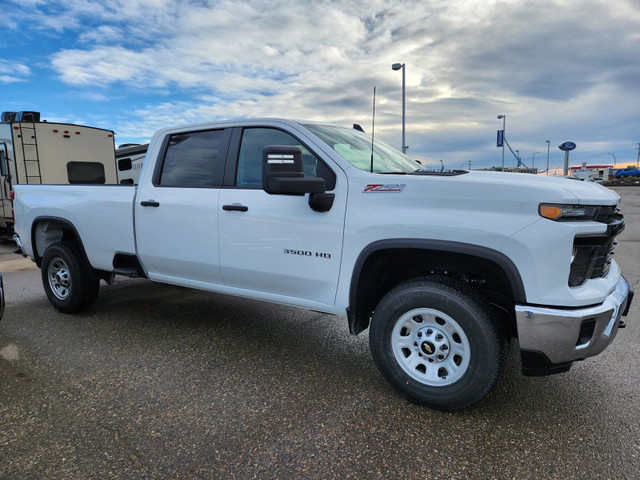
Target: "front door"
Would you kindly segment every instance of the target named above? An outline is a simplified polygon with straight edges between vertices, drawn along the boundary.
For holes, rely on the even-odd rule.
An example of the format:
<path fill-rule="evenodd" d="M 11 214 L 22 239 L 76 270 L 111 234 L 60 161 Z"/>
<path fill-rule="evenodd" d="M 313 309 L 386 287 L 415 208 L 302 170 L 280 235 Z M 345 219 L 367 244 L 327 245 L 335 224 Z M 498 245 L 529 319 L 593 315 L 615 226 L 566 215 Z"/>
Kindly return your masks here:
<path fill-rule="evenodd" d="M 339 169 L 329 167 L 303 143 L 288 133 L 278 129 L 253 127 L 243 129 L 236 158 L 230 158 L 231 168 L 235 168 L 235 182 L 221 191 L 219 201 L 219 228 L 221 272 L 225 285 L 330 305 L 334 305 L 341 258 L 346 199 L 346 180 Z M 296 145 L 302 148 L 305 174 L 324 177 L 329 191 L 335 194 L 334 204 L 329 211 L 320 213 L 312 210 L 308 203 L 309 195 L 271 195 L 262 190 L 262 150 L 267 145 Z"/>

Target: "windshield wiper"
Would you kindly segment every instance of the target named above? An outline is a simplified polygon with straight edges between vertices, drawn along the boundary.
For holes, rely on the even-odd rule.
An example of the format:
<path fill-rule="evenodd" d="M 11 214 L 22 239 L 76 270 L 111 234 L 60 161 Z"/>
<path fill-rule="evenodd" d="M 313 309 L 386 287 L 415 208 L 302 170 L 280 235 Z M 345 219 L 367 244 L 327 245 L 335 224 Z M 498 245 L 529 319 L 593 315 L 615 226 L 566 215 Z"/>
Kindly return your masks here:
<path fill-rule="evenodd" d="M 390 174 L 401 175 L 406 175 L 412 172 L 404 172 L 396 171 L 392 171 L 390 172 L 374 172 L 374 173 L 390 175 Z"/>

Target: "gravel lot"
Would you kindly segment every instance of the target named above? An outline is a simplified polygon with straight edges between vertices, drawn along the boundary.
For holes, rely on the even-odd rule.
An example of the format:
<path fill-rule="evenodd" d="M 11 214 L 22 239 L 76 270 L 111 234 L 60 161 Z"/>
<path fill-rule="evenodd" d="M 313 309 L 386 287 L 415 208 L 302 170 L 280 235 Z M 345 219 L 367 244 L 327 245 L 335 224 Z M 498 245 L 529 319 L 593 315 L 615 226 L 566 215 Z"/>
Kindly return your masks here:
<path fill-rule="evenodd" d="M 521 377 L 516 344 L 511 345 L 509 366 L 493 392 L 476 407 L 459 413 L 436 412 L 407 403 L 389 387 L 378 373 L 369 354 L 367 333 L 350 337 L 345 318 L 253 301 L 127 279 L 102 288 L 98 304 L 82 315 L 61 315 L 48 303 L 40 282 L 40 273 L 31 262 L 10 253 L 11 244 L 0 245 L 0 271 L 4 273 L 7 307 L 0 329 L 0 479 L 275 478 L 421 478 L 477 478 L 640 479 L 640 375 L 638 367 L 640 342 L 639 299 L 633 304 L 625 330 L 621 330 L 614 344 L 599 357 L 575 364 L 569 373 L 541 378 Z M 640 188 L 618 188 L 628 227 L 620 238 L 615 257 L 628 278 L 640 292 Z"/>

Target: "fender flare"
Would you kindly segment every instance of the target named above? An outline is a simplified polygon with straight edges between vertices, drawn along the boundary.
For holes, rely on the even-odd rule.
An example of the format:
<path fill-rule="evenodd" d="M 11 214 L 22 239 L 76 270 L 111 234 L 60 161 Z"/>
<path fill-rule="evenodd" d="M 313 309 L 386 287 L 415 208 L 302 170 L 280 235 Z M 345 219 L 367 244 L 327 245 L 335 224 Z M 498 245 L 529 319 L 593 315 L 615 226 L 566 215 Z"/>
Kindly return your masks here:
<path fill-rule="evenodd" d="M 476 245 L 452 241 L 404 238 L 398 238 L 375 241 L 366 246 L 359 255 L 354 266 L 352 274 L 349 295 L 349 306 L 347 310 L 347 316 L 349 320 L 350 330 L 354 333 L 358 330 L 355 326 L 356 322 L 355 308 L 357 300 L 358 285 L 360 281 L 362 270 L 368 258 L 374 253 L 381 250 L 408 249 L 428 250 L 452 253 L 457 253 L 475 257 L 494 263 L 503 271 L 509 284 L 513 298 L 516 303 L 526 303 L 526 295 L 524 285 L 520 273 L 512 260 L 499 251 Z"/>
<path fill-rule="evenodd" d="M 44 252 L 38 252 L 36 241 L 36 225 L 42 222 L 50 221 L 59 223 L 68 228 L 73 232 L 79 244 L 80 248 L 86 262 L 88 262 L 85 249 L 80 235 L 75 226 L 67 219 L 51 216 L 39 216 L 33 220 L 31 228 L 31 242 L 35 264 L 39 267 L 41 266 L 42 258 Z"/>

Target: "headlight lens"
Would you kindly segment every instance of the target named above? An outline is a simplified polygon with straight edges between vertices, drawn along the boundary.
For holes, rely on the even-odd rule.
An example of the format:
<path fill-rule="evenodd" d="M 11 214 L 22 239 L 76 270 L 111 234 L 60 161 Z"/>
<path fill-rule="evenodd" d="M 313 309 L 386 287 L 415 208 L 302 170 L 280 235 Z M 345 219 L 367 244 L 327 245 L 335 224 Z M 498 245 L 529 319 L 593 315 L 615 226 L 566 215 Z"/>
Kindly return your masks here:
<path fill-rule="evenodd" d="M 539 214 L 545 218 L 556 221 L 585 221 L 594 220 L 598 215 L 600 207 L 596 206 L 569 205 L 557 204 L 540 204 L 539 209 Z"/>

